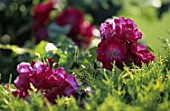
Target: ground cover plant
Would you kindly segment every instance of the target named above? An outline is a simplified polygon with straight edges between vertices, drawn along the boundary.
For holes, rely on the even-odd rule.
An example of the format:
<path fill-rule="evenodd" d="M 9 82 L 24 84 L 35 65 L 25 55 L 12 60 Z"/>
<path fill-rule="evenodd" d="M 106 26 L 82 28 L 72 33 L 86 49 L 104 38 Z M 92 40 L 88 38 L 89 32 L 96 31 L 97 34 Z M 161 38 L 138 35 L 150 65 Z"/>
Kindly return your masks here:
<path fill-rule="evenodd" d="M 33 38 L 28 40 L 24 43 L 16 45 L 8 44 L 0 44 L 1 53 L 8 56 L 9 61 L 13 65 L 5 66 L 0 66 L 0 69 L 3 69 L 0 75 L 1 84 L 0 85 L 0 111 L 14 111 L 12 110 L 23 111 L 37 110 L 44 111 L 79 111 L 83 110 L 96 111 L 125 111 L 165 111 L 170 109 L 170 43 L 168 39 L 159 39 L 162 43 L 163 51 L 160 52 L 152 50 L 152 47 L 147 46 L 143 40 L 144 36 L 144 32 L 140 30 L 139 26 L 133 19 L 122 16 L 116 16 L 108 18 L 101 23 L 99 19 L 99 25 L 94 25 L 90 19 L 80 7 L 74 8 L 74 1 L 71 7 L 65 7 L 63 10 L 61 3 L 69 2 L 69 0 L 62 1 L 48 0 L 43 2 L 36 0 L 33 7 L 31 7 L 31 28 Z M 107 7 L 106 3 L 101 1 L 102 7 Z M 6 59 L 0 58 L 2 65 Z M 120 2 L 112 2 L 114 5 Z M 4 74 L 9 71 L 11 74 Z"/>

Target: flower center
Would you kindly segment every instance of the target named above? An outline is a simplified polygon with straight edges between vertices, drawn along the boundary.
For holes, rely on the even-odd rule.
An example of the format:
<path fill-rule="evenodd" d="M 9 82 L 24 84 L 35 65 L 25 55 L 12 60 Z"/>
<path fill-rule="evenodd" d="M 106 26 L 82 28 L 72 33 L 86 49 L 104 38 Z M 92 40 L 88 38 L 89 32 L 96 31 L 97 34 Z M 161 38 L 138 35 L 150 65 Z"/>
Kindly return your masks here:
<path fill-rule="evenodd" d="M 111 50 L 110 52 L 110 56 L 113 57 L 118 55 L 118 54 L 115 50 Z"/>

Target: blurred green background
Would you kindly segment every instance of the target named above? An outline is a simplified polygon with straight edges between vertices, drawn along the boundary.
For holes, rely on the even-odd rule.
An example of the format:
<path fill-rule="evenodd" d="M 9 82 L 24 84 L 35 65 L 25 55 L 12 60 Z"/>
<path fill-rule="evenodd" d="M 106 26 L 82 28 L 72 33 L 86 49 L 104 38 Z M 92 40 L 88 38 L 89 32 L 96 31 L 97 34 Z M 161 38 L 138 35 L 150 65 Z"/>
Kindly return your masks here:
<path fill-rule="evenodd" d="M 56 1 L 56 10 L 59 11 L 63 10 L 65 8 L 72 6 L 78 8 L 84 12 L 85 12 L 88 17 L 93 23 L 98 28 L 102 22 L 103 22 L 108 18 L 112 18 L 112 16 L 124 16 L 124 17 L 133 19 L 143 33 L 144 35 L 143 42 L 153 48 L 155 51 L 160 50 L 161 46 L 160 41 L 158 38 L 162 37 L 163 38 L 170 38 L 169 36 L 170 30 L 170 21 L 169 23 L 170 17 L 170 0 L 73 0 L 75 1 L 69 0 L 53 0 Z M 31 39 L 33 37 L 32 35 L 31 26 L 32 22 L 31 15 L 32 15 L 31 11 L 32 7 L 41 2 L 47 1 L 45 0 L 0 0 L 0 43 L 5 44 L 16 44 L 20 46 L 23 46 L 26 41 Z"/>
<path fill-rule="evenodd" d="M 75 7 L 83 11 L 86 15 L 87 20 L 91 21 L 93 25 L 95 25 L 97 29 L 103 21 L 109 18 L 116 16 L 123 16 L 126 18 L 130 18 L 135 21 L 138 27 L 142 32 L 144 36 L 141 42 L 147 45 L 153 49 L 156 54 L 158 51 L 163 52 L 162 48 L 163 44 L 161 42 L 160 38 L 170 39 L 170 0 L 53 0 L 56 2 L 54 18 L 58 12 L 68 7 Z M 32 41 L 34 37 L 32 34 L 32 20 L 31 15 L 32 17 L 32 10 L 31 12 L 32 7 L 36 5 L 41 2 L 43 2 L 46 0 L 0 0 L 0 44 L 5 44 L 16 45 L 20 47 L 24 47 L 28 48 L 34 44 Z M 7 82 L 10 74 L 17 75 L 16 70 L 16 65 L 20 62 L 24 61 L 28 61 L 32 58 L 26 54 L 22 54 L 12 53 L 12 51 L 4 49 L 0 45 L 0 74 L 2 74 L 2 78 L 1 82 Z"/>

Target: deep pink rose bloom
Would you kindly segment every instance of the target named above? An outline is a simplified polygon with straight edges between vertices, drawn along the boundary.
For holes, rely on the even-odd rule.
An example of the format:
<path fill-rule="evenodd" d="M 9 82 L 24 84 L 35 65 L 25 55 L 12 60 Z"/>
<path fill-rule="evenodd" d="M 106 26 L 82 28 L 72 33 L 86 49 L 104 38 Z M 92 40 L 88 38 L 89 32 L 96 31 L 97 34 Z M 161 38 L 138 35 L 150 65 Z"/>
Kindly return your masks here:
<path fill-rule="evenodd" d="M 102 39 L 105 39 L 109 37 L 113 37 L 114 35 L 118 37 L 119 37 L 119 39 L 125 40 L 129 42 L 136 42 L 140 39 L 142 38 L 142 33 L 139 31 L 138 30 L 137 25 L 130 19 L 125 19 L 124 17 L 121 17 L 117 18 L 111 21 L 107 21 L 107 22 L 101 24 L 100 29 L 100 35 Z"/>
<path fill-rule="evenodd" d="M 126 45 L 120 40 L 116 37 L 110 37 L 106 39 L 101 41 L 98 46 L 97 50 L 96 50 L 98 55 L 97 56 L 97 61 L 103 62 L 102 63 L 104 68 L 111 70 L 112 69 L 112 65 L 115 60 L 116 63 L 123 62 L 121 61 L 125 58 L 125 54 L 127 50 L 127 49 Z"/>
<path fill-rule="evenodd" d="M 18 64 L 17 69 L 18 73 L 20 73 L 20 77 L 19 75 L 14 81 L 15 86 L 19 89 L 20 93 L 20 97 L 25 98 L 28 94 L 27 90 L 30 89 L 30 83 L 29 85 L 30 81 L 29 79 L 32 74 L 33 70 L 29 63 L 28 63 L 22 62 L 24 63 Z"/>
<path fill-rule="evenodd" d="M 74 94 L 78 87 L 78 84 L 74 76 L 70 74 L 67 74 L 64 70 L 64 68 L 60 67 L 55 70 L 52 69 L 52 68 L 54 61 L 53 59 L 49 58 L 47 62 L 48 62 L 48 65 L 43 63 L 40 61 L 34 62 L 36 61 L 32 61 L 31 64 L 23 62 L 23 63 L 18 64 L 17 69 L 17 70 L 20 74 L 16 79 L 14 82 L 16 87 L 18 88 L 19 94 L 21 98 L 26 98 L 29 94 L 28 95 L 28 90 L 32 90 L 30 86 L 31 83 L 34 87 L 35 88 L 41 91 L 47 99 L 49 99 L 50 102 L 54 103 L 57 95 L 62 96 L 62 95 L 67 96 L 71 96 L 69 95 Z"/>
<path fill-rule="evenodd" d="M 53 88 L 50 92 L 45 94 L 44 96 L 48 98 L 47 99 L 52 103 L 55 103 L 55 99 L 57 95 L 60 96 L 65 95 L 63 96 L 68 96 L 68 97 L 73 94 L 74 94 L 78 87 L 78 85 L 74 76 L 70 74 L 66 74 L 64 78 L 58 78 L 61 80 L 58 80 L 62 83 L 60 85 L 58 81 L 57 83 L 59 84 L 54 86 L 56 87 L 53 87 Z M 57 80 L 52 80 L 51 79 L 51 83 L 53 81 L 53 82 Z"/>
<path fill-rule="evenodd" d="M 33 8 L 33 19 L 35 24 L 39 26 L 41 26 L 43 24 L 44 25 L 49 21 L 49 17 L 50 13 L 51 12 L 53 8 L 54 2 L 50 1 L 46 3 L 41 3 L 39 4 L 34 7 Z"/>
<path fill-rule="evenodd" d="M 90 38 L 92 38 L 93 34 L 94 26 L 91 24 L 85 21 L 81 24 L 80 30 L 80 34 L 83 36 Z"/>
<path fill-rule="evenodd" d="M 68 34 L 66 35 L 69 37 L 74 41 L 79 48 L 83 47 L 84 46 L 89 46 L 91 42 L 93 35 L 94 26 L 87 22 L 85 20 L 84 14 L 79 10 L 75 8 L 69 8 L 65 10 L 60 13 L 59 14 L 56 19 L 56 24 L 61 25 L 59 26 L 64 26 L 69 25 L 71 29 L 70 30 Z"/>
<path fill-rule="evenodd" d="M 135 64 L 139 66 L 141 66 L 141 62 L 148 64 L 149 62 L 154 61 L 155 58 L 153 54 L 152 54 L 147 50 L 145 45 L 136 45 L 136 46 L 132 51 L 135 55 Z"/>
<path fill-rule="evenodd" d="M 83 47 L 83 46 L 87 47 L 85 46 L 89 46 L 93 37 L 93 34 L 94 26 L 89 23 L 84 21 L 81 25 L 79 34 L 75 35 L 76 36 L 71 36 L 72 40 L 76 43 L 79 48 Z"/>
<path fill-rule="evenodd" d="M 138 30 L 137 25 L 130 19 L 126 19 L 123 17 L 119 17 L 118 19 L 114 19 L 115 25 L 115 30 L 116 36 L 118 36 L 123 39 L 124 39 L 129 42 L 136 42 L 140 39 L 142 38 L 142 33 L 139 31 Z"/>
<path fill-rule="evenodd" d="M 23 75 L 27 74 L 31 74 L 32 72 L 32 68 L 29 63 L 27 63 L 23 62 L 23 63 L 18 65 L 17 67 L 17 71 L 21 74 Z"/>
<path fill-rule="evenodd" d="M 75 8 L 69 7 L 71 8 L 68 8 L 60 13 L 58 15 L 56 19 L 56 23 L 61 26 L 69 25 L 71 28 L 69 34 L 68 32 L 68 36 L 72 36 L 78 33 L 79 33 L 82 22 L 84 22 L 84 14 L 79 10 Z"/>
<path fill-rule="evenodd" d="M 38 44 L 41 40 L 45 40 L 46 39 L 48 35 L 46 27 L 45 27 L 49 20 L 49 16 L 51 11 L 52 11 L 54 3 L 55 2 L 50 1 L 46 3 L 41 3 L 37 5 L 33 8 L 33 25 L 32 29 L 35 36 L 35 43 Z"/>
<path fill-rule="evenodd" d="M 109 37 L 113 37 L 115 32 L 115 24 L 112 20 L 112 23 L 111 21 L 107 21 L 107 22 L 101 24 L 100 27 L 100 35 L 102 39 L 108 38 Z"/>
<path fill-rule="evenodd" d="M 138 40 L 142 38 L 142 33 L 139 31 L 138 30 L 137 25 L 130 19 L 125 19 L 124 17 L 120 17 L 111 21 L 107 21 L 107 22 L 101 24 L 100 29 L 100 35 L 102 40 L 101 41 L 98 46 L 97 51 L 97 61 L 98 61 L 102 62 L 104 68 L 111 70 L 113 61 L 115 61 L 117 67 L 121 69 L 123 69 L 123 64 L 128 65 L 126 66 L 131 66 L 132 64 L 133 63 L 140 67 L 141 67 L 142 62 L 147 64 L 155 59 L 154 55 L 149 52 L 144 45 L 140 45 L 138 44 Z"/>

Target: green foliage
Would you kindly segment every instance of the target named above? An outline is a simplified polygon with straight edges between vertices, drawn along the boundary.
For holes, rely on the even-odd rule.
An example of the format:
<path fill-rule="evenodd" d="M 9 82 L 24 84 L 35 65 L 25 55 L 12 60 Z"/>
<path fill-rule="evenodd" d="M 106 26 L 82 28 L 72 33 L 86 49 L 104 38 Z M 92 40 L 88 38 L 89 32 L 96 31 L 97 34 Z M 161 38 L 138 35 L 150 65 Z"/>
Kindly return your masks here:
<path fill-rule="evenodd" d="M 126 66 L 124 71 L 118 69 L 115 65 L 112 71 L 108 71 L 102 68 L 101 64 L 95 61 L 96 59 L 96 47 L 93 47 L 87 50 L 79 50 L 76 46 L 70 45 L 72 41 L 66 37 L 66 33 L 70 30 L 70 26 L 62 27 L 52 24 L 46 27 L 50 30 L 48 41 L 53 42 L 54 48 L 53 46 L 47 47 L 50 42 L 42 41 L 39 45 L 34 45 L 33 40 L 35 38 L 31 38 L 31 27 L 32 23 L 31 16 L 32 12 L 31 10 L 33 6 L 44 0 L 0 0 L 0 10 L 2 21 L 0 24 L 0 88 L 0 111 L 41 111 L 79 111 L 83 110 L 96 111 L 94 110 L 103 111 L 111 111 L 115 110 L 122 111 L 151 111 L 155 110 L 162 111 L 170 110 L 170 43 L 166 40 L 162 40 L 164 45 L 164 49 L 161 53 L 156 55 L 156 59 L 154 63 L 151 63 L 147 66 L 143 64 L 142 70 L 135 66 L 130 69 Z M 59 0 L 56 6 L 56 10 L 50 15 L 55 18 L 57 13 L 66 7 L 73 6 L 85 12 L 86 19 L 93 22 L 97 27 L 106 19 L 116 15 L 119 16 L 124 16 L 133 19 L 143 33 L 148 45 L 153 47 L 154 53 L 156 53 L 159 47 L 160 41 L 155 39 L 158 37 L 168 37 L 169 27 L 168 23 L 170 17 L 167 13 L 169 9 L 170 0 L 156 0 L 163 5 L 159 7 L 154 6 L 153 0 L 78 0 Z M 76 100 L 73 96 L 69 97 L 57 97 L 56 102 L 58 103 L 53 105 L 39 93 L 29 92 L 30 97 L 25 100 L 13 96 L 11 92 L 5 87 L 5 83 L 9 82 L 14 89 L 13 80 L 19 75 L 16 71 L 16 67 L 19 62 L 29 62 L 32 60 L 38 60 L 40 59 L 46 62 L 46 58 L 50 57 L 55 59 L 55 67 L 64 67 L 67 72 L 75 75 L 79 85 L 78 94 L 84 87 L 91 87 L 92 91 L 88 96 L 81 100 L 80 99 Z M 78 106 L 82 103 L 86 104 L 84 109 Z M 5 44 L 14 44 L 12 45 L 3 45 Z M 149 46 L 148 49 L 152 49 Z"/>
<path fill-rule="evenodd" d="M 119 69 L 114 65 L 113 71 L 107 71 L 101 67 L 100 63 L 95 62 L 95 55 L 93 55 L 95 48 L 85 51 L 80 51 L 75 47 L 70 46 L 66 48 L 57 49 L 52 51 L 45 52 L 45 56 L 44 54 L 43 57 L 52 57 L 56 54 L 59 56 L 58 61 L 58 65 L 66 68 L 66 71 L 74 74 L 79 83 L 79 87 L 78 92 L 83 88 L 87 86 L 91 87 L 92 91 L 88 96 L 81 100 L 80 99 L 76 100 L 73 96 L 69 97 L 57 97 L 56 102 L 58 103 L 53 105 L 49 103 L 47 99 L 42 97 L 42 95 L 39 91 L 39 93 L 30 92 L 30 97 L 25 100 L 14 97 L 11 93 L 5 86 L 4 84 L 1 84 L 0 89 L 0 110 L 9 111 L 9 110 L 26 111 L 32 110 L 49 111 L 63 110 L 70 111 L 79 111 L 83 110 L 96 111 L 94 110 L 103 111 L 124 110 L 131 111 L 135 110 L 142 111 L 164 110 L 165 111 L 170 109 L 170 95 L 169 97 L 170 91 L 170 72 L 169 68 L 170 58 L 169 60 L 170 51 L 169 42 L 166 40 L 164 40 L 165 48 L 166 48 L 164 56 L 156 55 L 156 60 L 148 65 L 143 64 L 143 66 L 140 70 L 138 67 L 134 66 L 130 69 L 131 68 L 125 66 L 123 71 Z M 83 102 L 86 108 L 84 109 L 78 106 Z M 39 46 L 37 46 L 36 51 L 37 50 Z M 42 42 L 40 45 L 44 44 Z"/>

